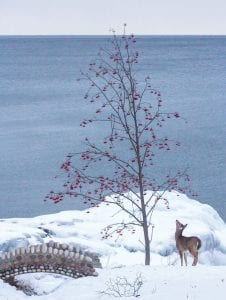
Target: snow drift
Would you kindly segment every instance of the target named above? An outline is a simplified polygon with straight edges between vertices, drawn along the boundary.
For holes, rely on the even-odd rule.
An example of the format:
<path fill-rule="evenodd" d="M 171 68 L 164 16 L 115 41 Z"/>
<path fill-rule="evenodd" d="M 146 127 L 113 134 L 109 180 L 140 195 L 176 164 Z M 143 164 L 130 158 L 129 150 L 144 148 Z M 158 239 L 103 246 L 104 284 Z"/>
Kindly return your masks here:
<path fill-rule="evenodd" d="M 189 299 L 209 300 L 216 299 L 223 300 L 225 296 L 226 284 L 226 225 L 212 207 L 187 198 L 185 195 L 172 192 L 167 194 L 170 210 L 163 203 L 159 203 L 153 216 L 154 232 L 151 247 L 151 266 L 143 266 L 144 256 L 142 241 L 142 232 L 138 230 L 132 235 L 129 231 L 119 238 L 115 237 L 102 241 L 100 231 L 110 223 L 124 220 L 128 217 L 115 207 L 103 204 L 98 208 L 94 208 L 84 211 L 66 211 L 51 215 L 46 215 L 28 219 L 1 219 L 0 252 L 11 251 L 18 247 L 24 247 L 53 240 L 74 245 L 80 244 L 83 249 L 99 253 L 103 269 L 98 269 L 99 277 L 88 277 L 75 280 L 54 274 L 37 273 L 17 276 L 20 282 L 31 288 L 35 292 L 31 299 L 46 300 L 60 300 L 64 298 L 68 300 L 74 300 L 79 294 L 79 300 L 109 300 L 111 296 L 99 293 L 106 290 L 106 281 L 115 280 L 120 276 L 124 276 L 129 280 L 133 281 L 137 274 L 142 274 L 143 285 L 139 293 L 142 300 Z M 199 264 L 195 267 L 180 267 L 178 256 L 176 252 L 174 237 L 176 219 L 188 224 L 184 235 L 198 235 L 202 241 Z M 25 300 L 31 297 L 0 280 L 0 300 Z M 126 296 L 119 299 L 128 299 Z"/>
<path fill-rule="evenodd" d="M 101 240 L 101 230 L 109 224 L 125 220 L 128 216 L 117 208 L 111 205 L 102 204 L 99 208 L 93 208 L 83 211 L 66 211 L 55 214 L 41 216 L 33 218 L 4 219 L 0 220 L 1 224 L 0 245 L 0 253 L 10 251 L 20 247 L 26 247 L 29 245 L 42 243 L 52 240 L 73 245 L 79 244 L 83 250 L 88 250 L 99 253 L 103 267 L 110 267 L 124 265 L 142 264 L 144 260 L 143 237 L 141 229 L 137 230 L 134 235 L 130 232 L 126 232 L 120 237 L 116 236 L 105 240 Z M 153 236 L 151 246 L 151 265 L 179 265 L 178 255 L 176 251 L 174 236 L 176 219 L 188 225 L 183 235 L 198 235 L 202 241 L 199 263 L 203 265 L 226 265 L 226 225 L 215 210 L 210 206 L 188 198 L 186 195 L 175 192 L 169 192 L 166 196 L 169 201 L 169 210 L 161 201 L 157 206 L 152 219 L 154 227 Z"/>

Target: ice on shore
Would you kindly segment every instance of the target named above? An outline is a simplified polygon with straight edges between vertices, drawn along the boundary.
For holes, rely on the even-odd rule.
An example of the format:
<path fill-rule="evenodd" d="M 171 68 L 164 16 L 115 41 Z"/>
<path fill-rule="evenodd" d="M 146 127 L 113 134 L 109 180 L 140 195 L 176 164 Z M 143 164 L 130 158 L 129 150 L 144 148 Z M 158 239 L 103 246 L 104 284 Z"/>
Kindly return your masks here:
<path fill-rule="evenodd" d="M 109 300 L 111 296 L 99 293 L 106 290 L 106 282 L 110 280 L 114 281 L 120 276 L 125 276 L 128 281 L 133 281 L 139 273 L 142 277 L 143 285 L 139 293 L 142 300 L 190 299 L 207 300 L 217 299 L 223 300 L 225 296 L 226 284 L 226 225 L 213 208 L 175 192 L 167 193 L 170 210 L 162 203 L 158 204 L 154 213 L 152 221 L 154 226 L 153 237 L 151 245 L 151 266 L 144 266 L 143 238 L 142 233 L 139 229 L 133 234 L 128 232 L 118 238 L 115 237 L 102 241 L 100 232 L 107 225 L 113 222 L 118 222 L 128 219 L 126 215 L 115 207 L 103 204 L 98 208 L 94 208 L 84 211 L 64 211 L 56 214 L 40 216 L 33 218 L 4 219 L 0 220 L 1 227 L 0 242 L 0 252 L 12 251 L 16 248 L 45 242 L 52 240 L 73 245 L 80 244 L 83 249 L 99 253 L 103 268 L 98 270 L 99 276 L 82 278 L 77 280 L 54 274 L 45 274 L 41 273 L 16 276 L 24 284 L 32 287 L 36 294 L 31 299 L 44 300 L 60 300 L 64 299 L 73 300 L 79 295 L 79 300 L 105 300 Z M 198 235 L 202 241 L 199 264 L 195 267 L 180 267 L 174 239 L 175 225 L 176 219 L 188 225 L 183 235 Z M 0 300 L 25 300 L 31 297 L 0 280 Z M 128 299 L 126 296 L 119 299 Z M 193 259 L 190 257 L 189 265 Z"/>
<path fill-rule="evenodd" d="M 104 227 L 112 223 L 124 221 L 129 217 L 117 208 L 111 205 L 102 204 L 99 208 L 92 208 L 85 211 L 65 211 L 50 215 L 45 215 L 32 218 L 4 219 L 0 220 L 1 225 L 0 244 L 0 252 L 7 252 L 13 250 L 18 247 L 25 247 L 32 244 L 38 244 L 52 240 L 73 245 L 78 244 L 85 250 L 90 250 L 100 254 L 102 263 L 104 267 L 111 267 L 121 265 L 142 264 L 144 260 L 143 237 L 142 231 L 138 228 L 134 234 L 130 232 L 126 232 L 120 237 L 115 236 L 106 240 L 102 240 L 101 232 Z M 215 210 L 210 206 L 188 198 L 186 195 L 175 192 L 171 192 L 166 195 L 169 202 L 169 210 L 161 200 L 157 206 L 152 219 L 154 227 L 151 245 L 151 265 L 157 265 L 178 264 L 178 257 L 175 246 L 174 234 L 175 232 L 175 220 L 177 219 L 188 225 L 184 232 L 184 236 L 197 235 L 202 241 L 202 246 L 200 250 L 200 257 L 199 262 L 203 265 L 226 265 L 226 225 Z"/>

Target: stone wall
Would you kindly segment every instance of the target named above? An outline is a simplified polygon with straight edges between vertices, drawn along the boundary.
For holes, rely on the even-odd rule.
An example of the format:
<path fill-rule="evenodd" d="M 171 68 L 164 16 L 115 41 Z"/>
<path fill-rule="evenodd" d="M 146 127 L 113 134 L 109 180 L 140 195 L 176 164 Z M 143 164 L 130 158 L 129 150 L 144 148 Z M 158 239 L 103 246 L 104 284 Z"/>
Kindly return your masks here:
<path fill-rule="evenodd" d="M 101 265 L 98 256 L 89 252 L 82 252 L 79 247 L 73 247 L 66 244 L 62 244 L 51 241 L 45 244 L 30 246 L 26 248 L 19 248 L 13 251 L 3 254 L 0 258 L 0 279 L 7 281 L 11 277 L 21 274 L 39 272 L 56 273 L 75 278 L 86 276 L 98 276 L 94 268 L 95 267 L 101 267 Z"/>

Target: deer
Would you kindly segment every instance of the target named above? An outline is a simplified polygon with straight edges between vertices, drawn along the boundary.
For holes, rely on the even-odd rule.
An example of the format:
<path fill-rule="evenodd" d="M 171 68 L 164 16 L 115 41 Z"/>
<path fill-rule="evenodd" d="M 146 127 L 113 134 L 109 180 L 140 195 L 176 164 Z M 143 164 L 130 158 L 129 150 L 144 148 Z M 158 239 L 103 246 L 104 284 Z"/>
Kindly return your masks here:
<path fill-rule="evenodd" d="M 177 220 L 176 221 L 176 231 L 175 233 L 176 247 L 179 253 L 181 262 L 181 266 L 183 266 L 183 257 L 186 265 L 187 267 L 187 260 L 186 251 L 189 251 L 193 257 L 194 259 L 192 265 L 192 266 L 196 266 L 198 261 L 198 250 L 200 249 L 201 245 L 201 241 L 198 237 L 194 236 L 187 237 L 182 235 L 183 234 L 183 230 L 187 227 L 188 223 L 184 225 Z"/>

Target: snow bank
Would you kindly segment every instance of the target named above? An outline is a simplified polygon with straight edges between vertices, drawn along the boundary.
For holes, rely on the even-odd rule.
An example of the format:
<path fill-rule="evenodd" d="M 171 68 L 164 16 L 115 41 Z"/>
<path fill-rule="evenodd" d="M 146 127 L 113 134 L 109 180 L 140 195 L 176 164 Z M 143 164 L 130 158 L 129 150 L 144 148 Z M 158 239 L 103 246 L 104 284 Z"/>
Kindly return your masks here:
<path fill-rule="evenodd" d="M 0 252 L 10 251 L 18 247 L 25 247 L 29 245 L 41 243 L 53 240 L 74 245 L 79 244 L 85 249 L 100 253 L 103 269 L 98 270 L 99 277 L 88 277 L 75 280 L 54 274 L 30 274 L 17 276 L 19 280 L 32 287 L 36 294 L 31 299 L 43 300 L 60 299 L 74 300 L 79 294 L 79 300 L 108 300 L 112 297 L 108 295 L 100 295 L 100 291 L 106 291 L 106 281 L 114 280 L 119 276 L 124 276 L 132 282 L 140 273 L 144 284 L 140 291 L 140 300 L 190 299 L 209 300 L 215 299 L 224 300 L 226 287 L 226 225 L 212 207 L 187 198 L 185 195 L 172 192 L 167 194 L 170 210 L 163 203 L 159 203 L 153 216 L 153 222 L 155 226 L 153 238 L 151 245 L 151 266 L 143 266 L 144 257 L 142 241 L 142 232 L 138 230 L 132 235 L 129 231 L 118 239 L 114 238 L 106 240 L 101 240 L 101 230 L 110 223 L 125 220 L 127 216 L 114 207 L 103 204 L 98 208 L 94 208 L 84 211 L 69 211 L 27 219 L 1 219 Z M 174 237 L 176 219 L 188 224 L 184 235 L 198 235 L 202 241 L 202 247 L 200 251 L 200 260 L 197 267 L 180 267 L 178 256 L 176 252 Z M 31 298 L 0 280 L 0 300 L 25 300 Z M 122 296 L 122 300 L 127 298 Z"/>
<path fill-rule="evenodd" d="M 53 240 L 73 245 L 80 244 L 84 250 L 89 250 L 100 254 L 103 267 L 112 267 L 124 265 L 142 264 L 144 260 L 142 231 L 139 229 L 133 234 L 127 232 L 118 239 L 116 236 L 107 240 L 101 240 L 101 230 L 109 224 L 125 220 L 129 217 L 115 207 L 103 204 L 98 208 L 94 208 L 84 211 L 66 211 L 51 215 L 46 215 L 33 218 L 19 219 L 6 219 L 0 220 L 1 225 L 0 244 L 0 253 L 13 250 L 18 247 L 25 247 L 32 244 L 37 244 Z M 178 255 L 176 251 L 174 236 L 176 219 L 188 225 L 183 235 L 196 235 L 200 237 L 202 241 L 199 263 L 203 265 L 226 265 L 226 225 L 215 210 L 210 206 L 188 198 L 186 195 L 175 192 L 170 192 L 166 196 L 169 201 L 170 209 L 167 209 L 164 203 L 159 202 L 153 216 L 154 231 L 151 246 L 151 265 L 179 265 Z"/>

